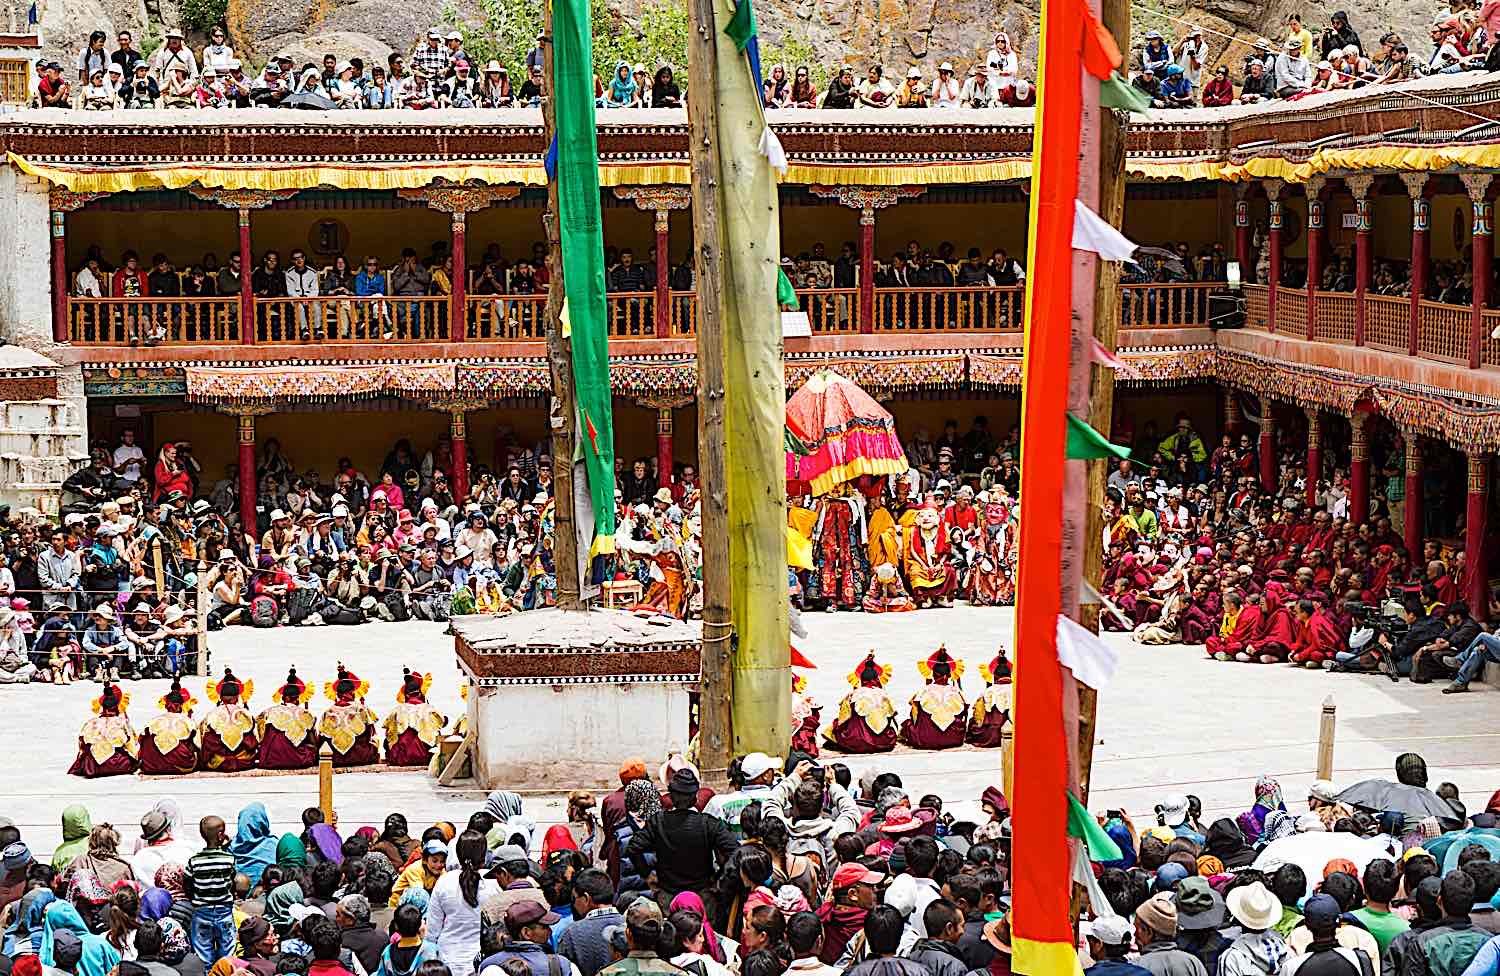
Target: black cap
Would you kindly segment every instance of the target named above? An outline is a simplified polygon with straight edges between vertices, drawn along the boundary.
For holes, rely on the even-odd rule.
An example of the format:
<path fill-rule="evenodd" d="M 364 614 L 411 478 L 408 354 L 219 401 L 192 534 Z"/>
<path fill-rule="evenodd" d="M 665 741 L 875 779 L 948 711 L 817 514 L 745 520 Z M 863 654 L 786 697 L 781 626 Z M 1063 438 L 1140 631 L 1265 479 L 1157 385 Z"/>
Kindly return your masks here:
<path fill-rule="evenodd" d="M 689 794 L 696 794 L 700 787 L 700 782 L 696 773 L 692 769 L 682 768 L 673 773 L 668 784 L 668 793 Z"/>

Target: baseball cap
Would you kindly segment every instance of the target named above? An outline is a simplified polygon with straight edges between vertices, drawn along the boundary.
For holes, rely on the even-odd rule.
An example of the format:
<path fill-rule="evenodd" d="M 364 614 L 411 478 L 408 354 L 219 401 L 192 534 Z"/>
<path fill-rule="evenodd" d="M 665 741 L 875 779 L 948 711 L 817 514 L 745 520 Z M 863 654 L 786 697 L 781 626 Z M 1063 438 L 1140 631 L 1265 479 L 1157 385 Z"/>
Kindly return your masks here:
<path fill-rule="evenodd" d="M 447 847 L 441 840 L 433 839 L 426 842 L 423 848 L 423 852 L 424 856 L 428 855 L 447 854 Z"/>
<path fill-rule="evenodd" d="M 1085 934 L 1094 937 L 1107 946 L 1116 946 L 1126 943 L 1132 938 L 1134 931 L 1133 922 L 1121 916 L 1105 916 L 1093 920 L 1085 930 Z"/>
<path fill-rule="evenodd" d="M 1303 914 L 1309 928 L 1328 928 L 1334 926 L 1342 913 L 1337 901 L 1330 895 L 1320 892 L 1312 895 L 1307 898 L 1304 904 Z"/>
<path fill-rule="evenodd" d="M 1167 797 L 1162 804 L 1161 813 L 1164 824 L 1169 827 L 1181 826 L 1187 819 L 1189 811 L 1189 804 L 1185 795 L 1175 794 Z"/>
<path fill-rule="evenodd" d="M 741 764 L 741 771 L 747 781 L 755 779 L 776 768 L 776 763 L 766 754 L 759 752 L 752 752 L 743 757 Z"/>
<path fill-rule="evenodd" d="M 832 886 L 834 890 L 841 890 L 856 884 L 866 884 L 875 885 L 884 879 L 885 875 L 869 869 L 857 862 L 848 862 L 841 865 L 836 871 L 833 877 Z"/>
<path fill-rule="evenodd" d="M 515 903 L 507 909 L 505 917 L 507 927 L 512 926 L 516 927 L 534 924 L 553 925 L 561 920 L 561 916 L 551 911 L 536 901 L 526 900 Z"/>
<path fill-rule="evenodd" d="M 660 906 L 652 899 L 643 896 L 637 898 L 626 910 L 625 917 L 627 926 L 637 927 L 649 921 L 661 921 L 663 917 Z"/>

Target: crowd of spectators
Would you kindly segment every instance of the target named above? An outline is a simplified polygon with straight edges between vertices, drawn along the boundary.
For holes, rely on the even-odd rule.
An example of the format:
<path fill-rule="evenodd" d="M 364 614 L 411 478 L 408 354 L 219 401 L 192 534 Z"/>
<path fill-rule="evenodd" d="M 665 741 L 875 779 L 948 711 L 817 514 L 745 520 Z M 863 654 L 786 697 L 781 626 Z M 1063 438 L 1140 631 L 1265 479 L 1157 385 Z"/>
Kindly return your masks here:
<path fill-rule="evenodd" d="M 1373 48 L 1364 45 L 1345 11 L 1336 11 L 1316 36 L 1304 25 L 1301 13 L 1291 13 L 1284 19 L 1285 37 L 1279 42 L 1259 37 L 1245 56 L 1236 80 L 1224 56 L 1214 68 L 1203 28 L 1190 25 L 1181 39 L 1171 43 L 1158 30 L 1147 31 L 1144 45 L 1135 52 L 1131 82 L 1156 108 L 1171 109 L 1249 104 L 1279 99 L 1296 100 L 1326 92 L 1397 83 L 1430 74 L 1500 70 L 1496 41 L 1500 39 L 1500 20 L 1488 3 L 1481 6 L 1479 0 L 1453 0 L 1430 28 L 1432 53 L 1424 63 L 1413 56 L 1406 39 L 1394 32 L 1385 32 Z"/>

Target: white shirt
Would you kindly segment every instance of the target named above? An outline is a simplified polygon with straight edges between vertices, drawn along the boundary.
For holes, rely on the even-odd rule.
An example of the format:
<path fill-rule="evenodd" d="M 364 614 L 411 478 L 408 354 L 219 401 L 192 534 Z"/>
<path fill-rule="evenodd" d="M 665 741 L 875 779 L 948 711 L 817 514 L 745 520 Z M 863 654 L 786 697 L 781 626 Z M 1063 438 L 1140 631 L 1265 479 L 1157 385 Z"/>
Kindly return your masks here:
<path fill-rule="evenodd" d="M 284 275 L 288 297 L 315 297 L 319 295 L 319 283 L 317 273 L 309 266 L 305 265 L 300 271 L 293 267 L 288 267 Z"/>
<path fill-rule="evenodd" d="M 436 883 L 430 897 L 427 918 L 428 938 L 437 944 L 440 955 L 454 976 L 473 976 L 473 963 L 480 950 L 480 906 L 489 898 L 497 896 L 502 889 L 494 879 L 481 878 L 478 889 L 477 905 L 471 906 L 465 902 L 459 886 L 461 871 L 454 870 L 445 873 Z"/>
<path fill-rule="evenodd" d="M 935 880 L 928 878 L 916 878 L 908 874 L 901 874 L 893 881 L 886 893 L 884 903 L 899 910 L 906 918 L 906 926 L 898 953 L 905 955 L 917 940 L 928 937 L 923 916 L 926 907 L 933 901 L 941 897 L 941 891 Z"/>
<path fill-rule="evenodd" d="M 945 81 L 940 77 L 934 85 L 932 93 L 932 106 L 938 108 L 953 108 L 959 106 L 961 86 L 957 79 L 951 75 Z"/>
<path fill-rule="evenodd" d="M 840 976 L 842 971 L 837 967 L 823 964 L 816 956 L 794 960 L 782 976 Z"/>
<path fill-rule="evenodd" d="M 219 73 L 228 72 L 229 64 L 234 58 L 233 48 L 226 44 L 217 45 L 209 44 L 203 49 L 202 64 L 204 68 L 212 67 Z"/>
<path fill-rule="evenodd" d="M 1178 50 L 1176 62 L 1182 69 L 1184 74 L 1191 85 L 1196 88 L 1200 86 L 1200 75 L 1207 52 L 1206 44 L 1202 41 L 1195 42 L 1190 38 L 1183 41 Z"/>
<path fill-rule="evenodd" d="M 131 856 L 129 860 L 134 876 L 144 884 L 152 885 L 159 869 L 166 864 L 175 864 L 185 867 L 188 859 L 194 851 L 174 838 L 166 842 L 144 847 Z"/>
<path fill-rule="evenodd" d="M 75 292 L 80 297 L 102 297 L 102 292 L 100 280 L 86 265 L 75 277 Z"/>
<path fill-rule="evenodd" d="M 140 479 L 144 467 L 145 455 L 141 447 L 137 444 L 126 445 L 121 444 L 114 449 L 113 456 L 113 463 L 118 468 L 128 460 L 135 459 L 144 462 L 139 466 L 135 466 L 124 469 L 118 476 L 123 480 L 134 483 Z"/>
<path fill-rule="evenodd" d="M 1013 49 L 1002 52 L 992 48 L 987 57 L 987 64 L 990 70 L 989 77 L 998 90 L 1013 85 L 1018 75 L 1018 59 Z"/>

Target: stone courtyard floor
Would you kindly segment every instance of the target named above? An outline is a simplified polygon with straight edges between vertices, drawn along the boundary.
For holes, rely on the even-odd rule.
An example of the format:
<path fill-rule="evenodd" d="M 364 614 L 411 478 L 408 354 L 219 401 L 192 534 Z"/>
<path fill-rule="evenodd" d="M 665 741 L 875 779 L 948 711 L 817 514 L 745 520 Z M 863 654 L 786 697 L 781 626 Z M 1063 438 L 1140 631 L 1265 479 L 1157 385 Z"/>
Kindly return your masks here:
<path fill-rule="evenodd" d="M 1201 648 L 1140 646 L 1119 635 L 1107 637 L 1121 652 L 1120 670 L 1101 695 L 1091 809 L 1123 807 L 1141 824 L 1166 793 L 1192 793 L 1202 798 L 1206 818 L 1236 814 L 1250 805 L 1255 778 L 1266 771 L 1280 778 L 1289 801 L 1299 804 L 1313 778 L 1321 702 L 1331 694 L 1339 707 L 1334 776 L 1340 784 L 1390 774 L 1395 755 L 1410 749 L 1426 756 L 1434 785 L 1447 779 L 1457 784 L 1472 811 L 1500 785 L 1500 691 L 1477 683 L 1470 695 L 1443 696 L 1438 685 L 1393 684 L 1383 677 L 1343 676 L 1279 666 L 1221 664 L 1204 658 Z M 300 828 L 300 811 L 318 800 L 316 773 L 86 780 L 65 774 L 99 685 L 82 682 L 66 687 L 43 685 L 0 687 L 0 814 L 15 820 L 36 852 L 49 851 L 59 840 L 59 810 L 71 802 L 85 803 L 96 822 L 114 822 L 132 847 L 140 817 L 162 796 L 176 798 L 189 825 L 211 812 L 231 820 L 241 805 L 254 799 L 266 803 L 277 831 Z M 237 627 L 211 635 L 215 676 L 227 665 L 254 684 L 253 711 L 266 707 L 290 665 L 319 690 L 314 712 L 327 705 L 320 691 L 340 660 L 372 685 L 368 703 L 382 718 L 394 701 L 403 665 L 434 673 L 431 700 L 451 717 L 461 710 L 453 641 L 438 624 L 414 623 L 260 630 Z M 825 724 L 849 687 L 845 677 L 870 648 L 895 670 L 889 689 L 903 715 L 907 699 L 922 681 L 915 665 L 942 643 L 967 666 L 962 684 L 970 700 L 982 687 L 978 666 L 990 659 L 998 642 L 1011 645 L 1012 611 L 962 606 L 903 614 L 806 614 L 809 636 L 796 643 L 820 668 L 807 673 L 810 694 L 823 705 Z M 483 800 L 474 788 L 441 788 L 423 771 L 341 772 L 335 779 L 335 802 L 343 825 L 376 824 L 392 811 L 406 813 L 415 831 L 439 818 L 462 822 Z M 1000 750 L 961 749 L 936 754 L 900 749 L 887 756 L 845 759 L 857 775 L 870 765 L 899 772 L 912 794 L 937 793 L 950 804 L 974 801 L 985 786 L 1000 781 Z M 155 714 L 167 681 L 127 682 L 131 716 L 138 726 Z M 527 812 L 542 823 L 562 818 L 559 796 L 527 796 Z M 201 678 L 186 681 L 202 709 L 208 708 Z"/>

